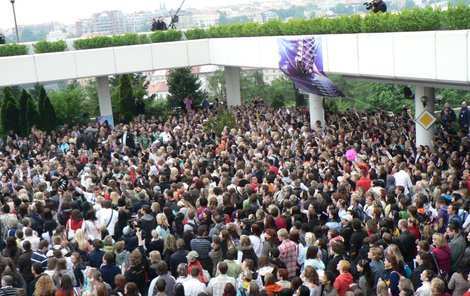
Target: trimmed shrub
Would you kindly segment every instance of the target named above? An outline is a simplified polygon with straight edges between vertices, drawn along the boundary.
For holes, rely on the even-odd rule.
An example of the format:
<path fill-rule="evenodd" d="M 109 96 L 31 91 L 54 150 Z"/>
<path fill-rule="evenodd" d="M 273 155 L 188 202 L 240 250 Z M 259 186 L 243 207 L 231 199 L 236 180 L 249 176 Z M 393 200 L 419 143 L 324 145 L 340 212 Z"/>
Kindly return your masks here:
<path fill-rule="evenodd" d="M 12 44 L 1 45 L 0 48 L 0 57 L 13 56 L 24 55 L 28 54 L 28 49 L 27 45 L 21 44 L 12 43 Z"/>
<path fill-rule="evenodd" d="M 44 39 L 44 41 L 40 41 L 34 44 L 35 53 L 37 54 L 46 53 L 58 52 L 62 52 L 66 50 L 67 46 L 66 41 L 62 40 L 56 42 L 52 42 L 46 41 Z"/>
<path fill-rule="evenodd" d="M 209 32 L 203 29 L 193 29 L 185 32 L 185 35 L 188 40 L 203 39 L 209 38 L 210 37 Z"/>
<path fill-rule="evenodd" d="M 152 43 L 169 42 L 176 41 L 180 41 L 182 37 L 182 32 L 177 30 L 168 30 L 166 31 L 156 31 L 149 35 L 150 38 Z"/>
<path fill-rule="evenodd" d="M 115 46 L 113 44 L 113 37 L 107 36 L 97 36 L 93 37 L 84 39 L 79 39 L 74 41 L 74 47 L 77 49 L 86 49 L 103 48 Z"/>

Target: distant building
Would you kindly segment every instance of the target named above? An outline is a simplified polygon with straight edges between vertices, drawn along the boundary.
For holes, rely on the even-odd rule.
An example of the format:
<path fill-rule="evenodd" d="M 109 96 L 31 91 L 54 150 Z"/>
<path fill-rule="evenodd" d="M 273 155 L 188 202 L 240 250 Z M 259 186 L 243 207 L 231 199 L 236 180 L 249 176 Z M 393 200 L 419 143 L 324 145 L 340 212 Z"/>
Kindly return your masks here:
<path fill-rule="evenodd" d="M 77 35 L 80 36 L 87 34 L 100 33 L 108 35 L 117 34 L 123 34 L 129 32 L 127 18 L 121 11 L 104 11 L 104 12 L 93 14 L 90 19 L 84 19 L 76 22 L 76 27 Z"/>
<path fill-rule="evenodd" d="M 61 40 L 65 40 L 68 36 L 69 34 L 65 32 L 61 31 L 51 31 L 53 32 L 49 32 L 47 36 L 47 41 L 53 42 Z"/>

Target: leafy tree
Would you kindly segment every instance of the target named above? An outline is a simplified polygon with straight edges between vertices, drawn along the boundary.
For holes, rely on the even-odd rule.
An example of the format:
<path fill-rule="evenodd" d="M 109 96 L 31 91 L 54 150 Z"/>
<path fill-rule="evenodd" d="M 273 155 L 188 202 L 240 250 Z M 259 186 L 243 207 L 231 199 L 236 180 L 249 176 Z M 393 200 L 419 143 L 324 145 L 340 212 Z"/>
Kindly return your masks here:
<path fill-rule="evenodd" d="M 207 131 L 211 131 L 215 132 L 215 134 L 219 135 L 223 130 L 226 126 L 230 129 L 236 127 L 236 119 L 234 115 L 228 111 L 226 111 L 221 114 L 217 114 L 211 117 L 206 124 L 204 129 Z"/>
<path fill-rule="evenodd" d="M 170 95 L 168 97 L 168 103 L 170 107 L 176 107 L 183 106 L 183 99 L 190 95 L 193 97 L 193 106 L 199 105 L 202 101 L 204 97 L 207 97 L 207 94 L 203 91 L 200 90 L 201 86 L 201 82 L 199 80 L 197 75 L 192 73 L 191 68 L 187 67 L 186 68 L 172 69 L 169 74 L 167 80 Z"/>
<path fill-rule="evenodd" d="M 51 103 L 46 91 L 45 91 L 44 87 L 41 87 L 40 91 L 38 107 L 39 113 L 39 119 L 40 117 L 39 124 L 40 128 L 41 128 L 47 131 L 51 131 L 56 127 L 57 123 L 57 118 L 54 107 Z"/>
<path fill-rule="evenodd" d="M 214 74 L 208 77 L 208 88 L 209 92 L 212 96 L 212 97 L 221 99 L 226 97 L 225 78 L 225 76 L 223 70 L 216 70 Z"/>
<path fill-rule="evenodd" d="M 255 71 L 245 71 L 241 72 L 240 83 L 241 92 L 241 96 L 242 100 L 246 101 L 250 101 L 257 97 L 263 98 L 264 99 L 268 97 L 268 93 L 266 88 L 266 84 L 263 79 L 263 74 L 261 70 L 257 70 Z"/>
<path fill-rule="evenodd" d="M 32 126 L 37 125 L 39 121 L 39 116 L 37 108 L 35 103 L 31 96 L 28 96 L 26 106 L 26 126 L 25 130 L 28 134 L 31 130 Z"/>
<path fill-rule="evenodd" d="M 31 95 L 24 89 L 23 89 L 20 97 L 19 104 L 19 122 L 20 130 L 22 135 L 26 135 L 28 134 L 27 115 L 27 103 L 30 98 L 31 100 Z"/>
<path fill-rule="evenodd" d="M 54 90 L 49 92 L 50 99 L 53 105 L 55 110 L 57 110 L 57 120 L 59 124 L 74 124 L 81 123 L 83 119 L 83 114 L 86 112 L 90 113 L 91 110 L 86 110 L 85 102 L 87 101 L 84 88 L 79 84 L 75 82 L 72 82 L 60 90 Z"/>
<path fill-rule="evenodd" d="M 279 94 L 275 94 L 271 102 L 271 107 L 277 109 L 281 108 L 285 106 L 285 102 L 284 98 L 281 94 L 277 93 Z"/>
<path fill-rule="evenodd" d="M 131 121 L 136 114 L 136 107 L 130 75 L 129 74 L 121 75 L 119 84 L 118 89 L 119 104 L 120 118 L 127 122 Z"/>
<path fill-rule="evenodd" d="M 3 100 L 1 106 L 1 121 L 4 133 L 8 133 L 11 129 L 12 130 L 17 133 L 20 133 L 20 126 L 18 123 L 19 111 L 18 102 L 14 97 L 12 93 L 10 88 L 5 88 L 4 93 Z"/>

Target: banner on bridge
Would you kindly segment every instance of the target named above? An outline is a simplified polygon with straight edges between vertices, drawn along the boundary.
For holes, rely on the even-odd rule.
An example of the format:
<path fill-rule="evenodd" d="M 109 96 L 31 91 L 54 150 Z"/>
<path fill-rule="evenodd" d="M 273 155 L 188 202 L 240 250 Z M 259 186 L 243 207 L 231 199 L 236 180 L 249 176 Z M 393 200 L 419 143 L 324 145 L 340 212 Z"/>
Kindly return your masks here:
<path fill-rule="evenodd" d="M 323 71 L 323 60 L 321 42 L 321 38 L 310 36 L 308 37 L 285 38 L 287 37 L 278 38 L 278 48 L 280 57 L 279 66 L 280 70 L 288 76 L 295 84 L 298 88 L 306 92 L 325 97 L 343 97 L 344 95 L 338 88 L 326 75 Z"/>

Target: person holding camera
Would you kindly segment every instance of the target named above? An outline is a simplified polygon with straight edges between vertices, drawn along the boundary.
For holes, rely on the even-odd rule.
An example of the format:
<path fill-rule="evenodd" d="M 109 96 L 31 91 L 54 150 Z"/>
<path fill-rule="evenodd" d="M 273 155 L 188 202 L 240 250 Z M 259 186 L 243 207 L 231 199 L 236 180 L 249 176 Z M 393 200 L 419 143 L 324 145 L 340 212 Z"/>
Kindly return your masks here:
<path fill-rule="evenodd" d="M 374 0 L 372 3 L 372 11 L 375 13 L 381 12 L 385 13 L 387 11 L 387 7 L 384 1 L 380 0 Z"/>

